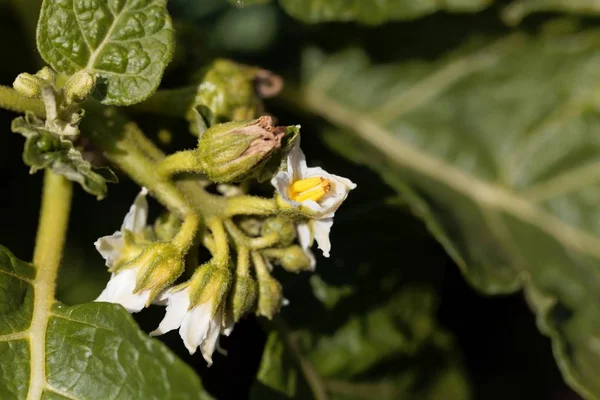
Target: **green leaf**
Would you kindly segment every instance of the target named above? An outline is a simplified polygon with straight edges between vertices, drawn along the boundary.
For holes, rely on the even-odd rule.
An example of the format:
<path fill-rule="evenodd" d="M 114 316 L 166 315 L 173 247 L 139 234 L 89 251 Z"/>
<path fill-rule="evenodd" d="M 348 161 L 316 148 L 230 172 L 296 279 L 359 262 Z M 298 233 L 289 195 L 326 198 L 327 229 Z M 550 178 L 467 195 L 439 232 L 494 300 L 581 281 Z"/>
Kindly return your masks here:
<path fill-rule="evenodd" d="M 600 14 L 600 4 L 594 0 L 515 0 L 503 10 L 503 16 L 506 21 L 511 24 L 517 24 L 528 15 L 537 12 L 543 11 L 560 12 L 572 14 L 595 15 Z"/>
<path fill-rule="evenodd" d="M 600 370 L 600 350 L 594 344 L 600 334 L 600 226 L 597 222 L 600 200 L 598 196 L 600 146 L 595 139 L 600 118 L 597 91 L 600 81 L 600 31 L 592 30 L 576 34 L 531 36 L 519 34 L 467 47 L 436 61 L 413 60 L 389 65 L 373 65 L 362 51 L 350 51 L 327 58 L 313 52 L 306 60 L 306 87 L 288 98 L 346 130 L 328 132 L 326 138 L 331 145 L 354 160 L 371 166 L 381 172 L 386 181 L 404 194 L 416 214 L 423 218 L 431 231 L 455 260 L 471 283 L 486 293 L 509 293 L 526 286 L 544 301 L 532 301 L 533 308 L 539 313 L 539 327 L 552 338 L 557 360 L 567 382 L 586 398 L 600 398 L 600 382 L 594 372 Z"/>
<path fill-rule="evenodd" d="M 331 334 L 318 334 L 315 330 L 289 333 L 287 329 L 281 328 L 269 335 L 256 383 L 253 388 L 253 398 L 296 399 L 305 399 L 310 397 L 308 382 L 309 374 L 314 386 L 318 385 L 334 399 L 437 399 L 441 398 L 463 400 L 471 396 L 458 355 L 453 352 L 454 344 L 450 336 L 435 324 L 436 303 L 432 290 L 422 286 L 408 286 L 386 304 L 353 314 Z M 297 342 L 295 346 L 288 343 L 293 341 Z"/>
<path fill-rule="evenodd" d="M 318 275 L 313 275 L 310 279 L 310 283 L 314 296 L 318 299 L 325 305 L 327 309 L 333 309 L 340 301 L 354 293 L 353 287 L 349 285 L 337 286 L 330 285 L 326 282 Z"/>
<path fill-rule="evenodd" d="M 477 12 L 491 4 L 492 0 L 455 0 L 447 1 L 425 0 L 303 0 L 280 0 L 281 6 L 292 16 L 305 22 L 312 23 L 331 21 L 355 21 L 368 24 L 380 24 L 389 21 L 414 19 L 443 10 L 453 12 Z"/>
<path fill-rule="evenodd" d="M 171 21 L 166 8 L 166 0 L 120 0 L 98 1 L 70 0 L 43 0 L 37 32 L 37 41 L 38 49 L 44 60 L 59 72 L 70 75 L 82 70 L 93 71 L 98 78 L 94 96 L 105 104 L 116 105 L 128 105 L 142 101 L 151 95 L 159 85 L 164 70 L 172 57 L 174 49 L 174 36 Z"/>
<path fill-rule="evenodd" d="M 263 354 L 257 376 L 257 382 L 253 385 L 251 395 L 253 399 L 284 398 L 292 398 L 296 395 L 297 383 L 299 377 L 299 373 L 279 333 L 273 330 L 269 335 Z"/>
<path fill-rule="evenodd" d="M 229 2 L 230 3 L 235 5 L 239 7 L 242 7 L 254 5 L 265 4 L 271 2 L 271 0 L 228 0 Z"/>
<path fill-rule="evenodd" d="M 13 132 L 19 133 L 26 137 L 23 154 L 23 162 L 30 167 L 30 173 L 34 173 L 41 169 L 49 168 L 54 172 L 64 176 L 70 180 L 81 184 L 85 191 L 96 196 L 100 199 L 105 198 L 107 191 L 107 182 L 114 183 L 118 181 L 116 175 L 108 168 L 96 168 L 83 158 L 81 152 L 74 147 L 72 142 L 58 137 L 51 132 L 45 129 L 43 121 L 39 119 L 32 113 L 27 113 L 25 117 L 19 117 L 13 120 L 11 128 Z"/>
<path fill-rule="evenodd" d="M 0 356 L 2 360 L 0 371 L 0 399 L 25 399 L 29 393 L 41 395 L 45 398 L 59 399 L 209 399 L 193 370 L 175 357 L 163 344 L 141 332 L 131 317 L 121 306 L 105 303 L 89 303 L 77 306 L 67 307 L 51 299 L 46 302 L 54 302 L 53 306 L 38 310 L 34 301 L 37 285 L 34 267 L 17 259 L 5 248 L 0 245 Z"/>

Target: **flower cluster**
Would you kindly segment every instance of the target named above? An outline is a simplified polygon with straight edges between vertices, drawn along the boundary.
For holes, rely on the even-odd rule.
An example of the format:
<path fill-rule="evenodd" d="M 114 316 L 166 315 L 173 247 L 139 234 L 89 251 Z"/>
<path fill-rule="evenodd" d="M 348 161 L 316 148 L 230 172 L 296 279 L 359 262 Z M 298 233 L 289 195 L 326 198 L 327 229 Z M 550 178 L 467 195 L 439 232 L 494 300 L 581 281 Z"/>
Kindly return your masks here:
<path fill-rule="evenodd" d="M 96 300 L 121 304 L 130 312 L 138 312 L 150 304 L 167 306 L 164 318 L 152 335 L 160 335 L 176 329 L 191 355 L 199 348 L 209 366 L 221 335 L 230 335 L 236 321 L 250 311 L 271 319 L 287 301 L 283 296 L 281 285 L 271 274 L 273 263 L 293 272 L 314 270 L 316 262 L 311 247 L 315 241 L 325 257 L 329 257 L 331 249 L 329 236 L 335 213 L 355 185 L 351 180 L 327 172 L 319 167 L 308 167 L 297 137 L 284 154 L 287 160 L 271 180 L 275 192 L 272 215 L 266 217 L 243 215 L 236 221 L 228 215 L 212 216 L 206 221 L 207 229 L 199 231 L 203 244 L 214 255 L 211 260 L 199 266 L 189 280 L 174 286 L 175 281 L 185 269 L 184 255 L 187 250 L 186 246 L 176 246 L 179 226 L 167 228 L 158 224 L 148 225 L 147 189 L 142 189 L 127 214 L 120 230 L 109 236 L 100 238 L 95 244 L 112 274 L 109 283 Z M 223 202 L 244 199 L 244 190 L 229 184 L 226 195 L 222 197 Z M 165 236 L 158 233 L 164 231 L 173 233 Z M 232 253 L 229 248 L 232 243 L 236 249 Z M 297 238 L 299 245 L 292 244 Z"/>

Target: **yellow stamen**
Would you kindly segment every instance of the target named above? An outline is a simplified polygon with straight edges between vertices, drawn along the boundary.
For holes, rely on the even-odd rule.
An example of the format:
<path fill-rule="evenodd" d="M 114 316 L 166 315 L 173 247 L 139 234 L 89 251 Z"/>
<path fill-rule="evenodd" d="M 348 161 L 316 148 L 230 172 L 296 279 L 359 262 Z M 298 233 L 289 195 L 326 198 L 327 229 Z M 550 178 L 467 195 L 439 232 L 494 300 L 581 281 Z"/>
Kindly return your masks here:
<path fill-rule="evenodd" d="M 291 199 L 298 202 L 302 202 L 308 200 L 318 201 L 320 199 L 331 190 L 331 183 L 329 180 L 319 177 L 310 178 L 294 182 L 290 188 L 290 195 Z"/>
<path fill-rule="evenodd" d="M 324 179 L 321 177 L 313 177 L 309 178 L 296 181 L 291 185 L 290 190 L 293 192 L 300 193 L 312 188 L 313 188 L 320 184 Z"/>

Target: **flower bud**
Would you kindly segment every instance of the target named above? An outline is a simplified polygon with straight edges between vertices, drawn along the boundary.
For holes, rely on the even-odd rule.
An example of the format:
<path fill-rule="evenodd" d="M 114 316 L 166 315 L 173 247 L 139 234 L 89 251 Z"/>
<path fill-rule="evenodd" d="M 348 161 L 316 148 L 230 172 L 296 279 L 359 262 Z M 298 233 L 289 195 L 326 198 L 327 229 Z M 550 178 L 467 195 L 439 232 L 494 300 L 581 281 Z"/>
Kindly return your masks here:
<path fill-rule="evenodd" d="M 21 95 L 28 98 L 38 98 L 41 93 L 40 83 L 40 78 L 37 77 L 28 73 L 22 73 L 17 76 L 13 84 L 14 89 Z"/>
<path fill-rule="evenodd" d="M 257 314 L 265 317 L 271 319 L 278 313 L 284 301 L 282 287 L 280 283 L 275 279 L 271 275 L 266 261 L 261 254 L 253 253 L 252 258 L 255 268 L 258 284 L 258 305 Z"/>
<path fill-rule="evenodd" d="M 198 147 L 198 159 L 203 172 L 213 181 L 217 183 L 227 183 L 239 181 L 250 175 L 265 161 L 269 158 L 273 151 L 279 148 L 286 128 L 273 126 L 271 117 L 262 117 L 253 121 L 233 122 L 215 125 L 208 130 L 200 137 Z"/>
<path fill-rule="evenodd" d="M 258 277 L 258 307 L 257 314 L 265 317 L 271 319 L 279 312 L 283 303 L 283 293 L 281 284 L 276 279 L 269 275 L 268 276 Z"/>
<path fill-rule="evenodd" d="M 77 102 L 81 102 L 86 99 L 94 87 L 96 82 L 95 76 L 85 71 L 80 71 L 72 76 L 66 83 L 64 87 L 64 91 L 68 103 Z"/>
<path fill-rule="evenodd" d="M 297 245 L 294 245 L 287 248 L 281 250 L 278 254 L 277 261 L 286 271 L 291 272 L 297 273 L 303 271 L 312 271 L 314 268 L 312 261 L 304 249 Z"/>
<path fill-rule="evenodd" d="M 231 306 L 234 322 L 237 322 L 243 316 L 249 312 L 255 307 L 257 298 L 257 283 L 250 275 L 238 275 L 235 280 L 231 295 Z"/>
<path fill-rule="evenodd" d="M 164 212 L 155 220 L 154 225 L 154 231 L 156 236 L 159 241 L 171 241 L 179 231 L 181 227 L 181 220 L 175 214 L 168 212 Z"/>
<path fill-rule="evenodd" d="M 213 306 L 214 313 L 224 301 L 230 289 L 232 280 L 232 274 L 229 268 L 221 268 L 217 267 L 211 263 L 206 263 L 198 268 L 189 282 L 190 298 L 190 308 L 211 301 Z"/>
<path fill-rule="evenodd" d="M 180 276 L 184 269 L 184 256 L 177 247 L 170 243 L 161 243 L 157 242 L 148 246 L 142 251 L 140 255 L 125 266 L 127 268 L 138 268 L 137 278 L 134 293 L 147 290 L 151 291 L 148 301 L 152 301 L 156 296 L 170 285 Z"/>
<path fill-rule="evenodd" d="M 47 67 L 44 67 L 35 74 L 35 76 L 41 79 L 46 81 L 50 84 L 54 85 L 56 82 L 56 72 L 50 68 L 46 66 Z"/>
<path fill-rule="evenodd" d="M 290 219 L 283 217 L 278 216 L 266 219 L 263 224 L 261 229 L 261 233 L 263 236 L 275 233 L 279 236 L 280 240 L 279 244 L 283 247 L 288 246 L 292 244 L 296 237 L 296 228 L 294 224 Z"/>

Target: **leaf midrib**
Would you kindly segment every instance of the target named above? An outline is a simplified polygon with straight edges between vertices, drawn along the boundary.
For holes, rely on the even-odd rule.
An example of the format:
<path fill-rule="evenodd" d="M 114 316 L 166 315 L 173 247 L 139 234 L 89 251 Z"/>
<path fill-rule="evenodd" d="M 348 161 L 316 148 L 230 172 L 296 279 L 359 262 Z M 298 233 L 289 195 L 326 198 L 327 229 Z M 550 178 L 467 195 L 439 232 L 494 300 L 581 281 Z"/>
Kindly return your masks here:
<path fill-rule="evenodd" d="M 331 122 L 353 132 L 371 144 L 398 164 L 418 172 L 467 196 L 482 207 L 506 212 L 539 228 L 560 242 L 569 247 L 600 259 L 600 239 L 564 222 L 559 218 L 541 209 L 535 204 L 502 187 L 483 181 L 458 169 L 453 166 L 402 143 L 391 136 L 386 129 L 376 122 L 352 109 L 343 106 L 328 96 L 320 86 L 311 85 L 302 90 L 301 97 L 305 106 L 312 112 L 322 116 Z"/>
<path fill-rule="evenodd" d="M 30 348 L 31 353 L 30 360 L 30 372 L 29 389 L 27 397 L 28 400 L 36 400 L 41 399 L 44 390 L 47 386 L 46 371 L 46 337 L 49 318 L 52 314 L 51 309 L 54 299 L 55 288 L 54 283 L 54 272 L 41 268 L 38 269 L 36 279 L 33 284 L 34 296 L 34 300 L 31 325 L 29 326 Z"/>

